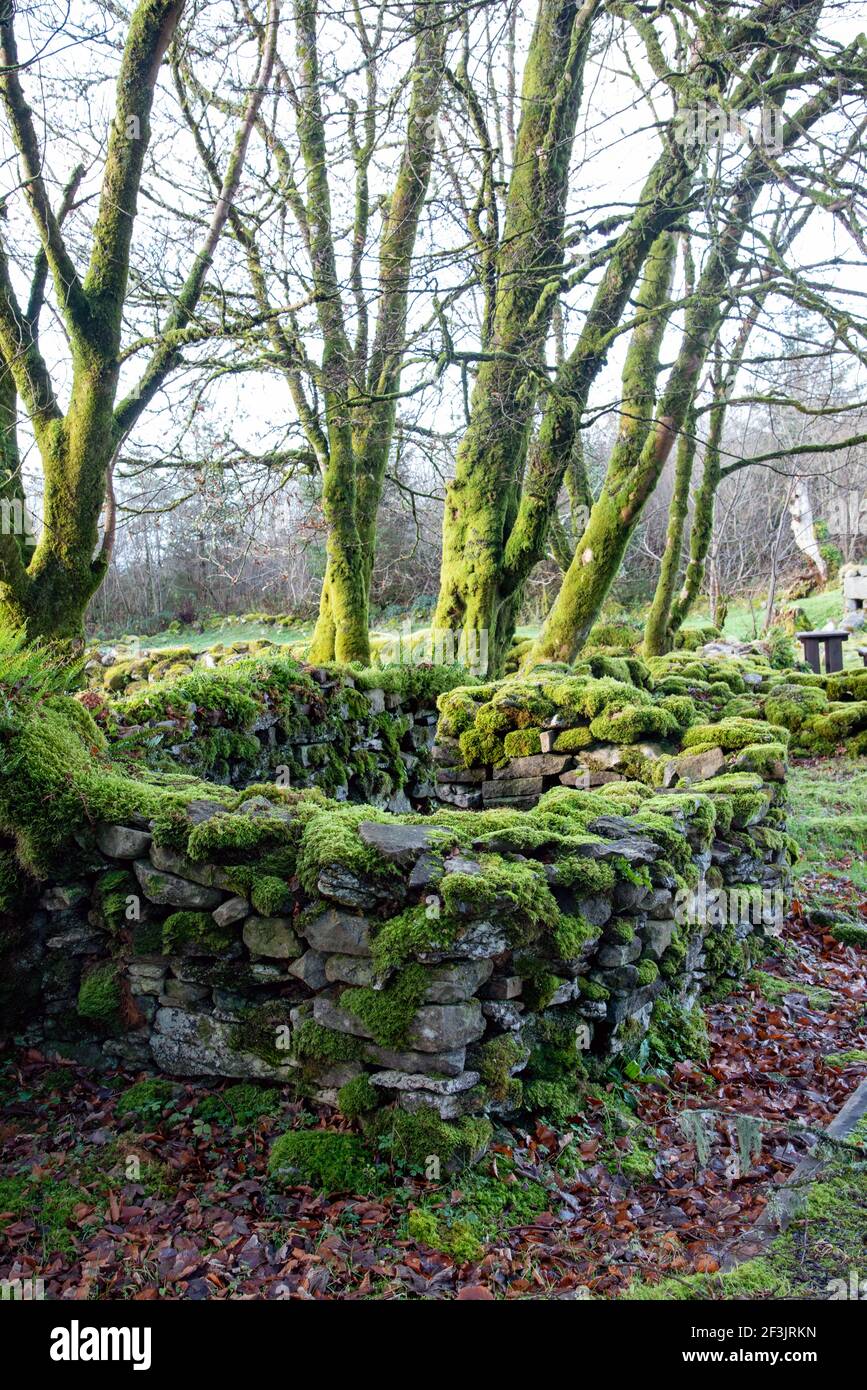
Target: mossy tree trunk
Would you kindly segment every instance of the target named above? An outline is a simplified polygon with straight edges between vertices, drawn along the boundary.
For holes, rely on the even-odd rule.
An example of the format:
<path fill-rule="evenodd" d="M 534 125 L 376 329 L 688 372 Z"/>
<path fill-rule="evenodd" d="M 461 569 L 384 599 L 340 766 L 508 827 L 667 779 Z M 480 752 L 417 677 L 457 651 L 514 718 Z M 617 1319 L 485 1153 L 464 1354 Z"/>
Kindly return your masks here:
<path fill-rule="evenodd" d="M 610 588 L 647 499 L 655 487 L 679 433 L 684 429 L 700 375 L 723 320 L 742 240 L 762 189 L 777 176 L 775 166 L 759 151 L 751 153 L 729 201 L 725 224 L 711 249 L 688 309 L 682 343 L 659 403 L 656 419 L 649 430 L 637 412 L 629 411 L 635 427 L 621 427 L 603 485 L 558 596 L 527 659 L 527 664 L 551 660 L 572 662 L 580 650 Z M 634 333 L 624 371 L 624 399 L 630 402 L 640 390 L 647 399 L 660 362 L 649 353 L 643 353 Z M 784 149 L 798 141 L 833 105 L 838 92 L 829 86 L 805 103 L 786 126 L 782 138 Z M 645 276 L 645 293 L 653 277 L 651 273 Z"/>
<path fill-rule="evenodd" d="M 573 140 L 582 96 L 585 61 L 598 4 L 559 0 L 541 0 L 527 55 L 521 97 L 521 112 L 502 234 L 496 253 L 487 334 L 471 400 L 470 422 L 458 452 L 455 477 L 446 495 L 440 589 L 434 627 L 460 633 L 459 649 L 478 650 L 484 642 L 495 670 L 511 635 L 511 618 L 502 603 L 501 580 L 505 545 L 516 519 L 544 351 L 559 288 L 563 253 L 563 230 Z"/>
<path fill-rule="evenodd" d="M 0 19 L 0 96 L 22 171 L 25 200 L 41 244 L 27 306 L 18 303 L 5 249 L 0 245 L 0 357 L 32 426 L 44 476 L 43 525 L 37 544 L 29 550 L 0 537 L 0 619 L 22 630 L 27 639 L 80 641 L 86 607 L 108 568 L 113 537 L 112 506 L 100 541 L 100 518 L 111 489 L 111 474 L 118 448 L 178 361 L 183 335 L 197 303 L 239 178 L 250 130 L 269 79 L 278 14 L 277 0 L 271 0 L 259 75 L 249 99 L 223 186 L 208 231 L 137 388 L 117 403 L 122 323 L 139 189 L 149 139 L 155 84 L 184 6 L 184 0 L 139 0 L 130 19 L 118 76 L 115 113 L 110 130 L 88 268 L 81 278 L 63 237 L 62 222 L 80 171 L 75 174 L 59 211 L 52 209 L 43 175 L 44 156 L 20 78 L 12 5 L 4 5 Z M 71 373 L 70 406 L 62 412 L 39 342 L 39 318 L 50 282 L 69 346 Z"/>

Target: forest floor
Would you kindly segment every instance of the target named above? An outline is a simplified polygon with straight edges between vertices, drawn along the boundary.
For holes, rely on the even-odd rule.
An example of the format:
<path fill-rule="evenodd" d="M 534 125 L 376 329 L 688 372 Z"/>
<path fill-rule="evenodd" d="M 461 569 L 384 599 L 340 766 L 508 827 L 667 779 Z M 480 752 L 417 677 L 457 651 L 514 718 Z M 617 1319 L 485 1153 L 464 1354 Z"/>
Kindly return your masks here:
<path fill-rule="evenodd" d="M 866 923 L 867 774 L 862 765 L 829 761 L 797 766 L 792 777 L 794 832 L 804 847 L 793 908 L 771 956 L 731 993 L 706 1007 L 707 1041 L 660 1054 L 596 1078 L 580 1114 L 527 1131 L 505 1130 L 482 1166 L 438 1185 L 421 1181 L 395 1165 L 380 1164 L 365 1191 L 328 1195 L 302 1187 L 276 1187 L 266 1174 L 270 1141 L 288 1128 L 345 1125 L 331 1110 L 315 1111 L 276 1088 L 155 1081 L 47 1061 L 35 1050 L 6 1056 L 0 1071 L 0 1278 L 42 1278 L 49 1299 L 339 1298 L 831 1298 L 858 1271 L 867 1276 L 867 1134 L 862 1123 L 849 1143 L 832 1149 L 820 1180 L 805 1190 L 795 1221 L 760 1258 L 721 1274 L 726 1254 L 774 1199 L 821 1130 L 867 1076 L 867 949 L 841 943 L 828 931 L 829 908 L 853 924 Z"/>

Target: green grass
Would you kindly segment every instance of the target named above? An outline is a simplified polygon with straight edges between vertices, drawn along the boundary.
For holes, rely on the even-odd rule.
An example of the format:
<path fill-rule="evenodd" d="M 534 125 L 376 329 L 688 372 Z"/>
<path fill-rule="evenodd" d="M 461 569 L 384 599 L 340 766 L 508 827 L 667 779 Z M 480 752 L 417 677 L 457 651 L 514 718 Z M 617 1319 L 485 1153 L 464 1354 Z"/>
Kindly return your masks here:
<path fill-rule="evenodd" d="M 803 879 L 805 875 L 821 875 L 832 880 L 847 880 L 867 896 L 867 763 L 863 760 L 827 759 L 816 765 L 791 764 L 789 781 L 790 813 L 789 830 L 801 849 L 803 855 L 795 867 L 796 880 Z M 832 864 L 833 859 L 846 860 L 845 866 Z"/>
<path fill-rule="evenodd" d="M 300 623 L 290 628 L 256 622 L 231 622 L 225 621 L 201 632 L 185 627 L 178 632 L 164 631 L 153 636 L 141 638 L 141 647 L 145 649 L 188 647 L 197 653 L 218 645 L 267 639 L 278 645 L 289 645 L 296 642 L 308 640 L 312 632 L 312 623 Z"/>

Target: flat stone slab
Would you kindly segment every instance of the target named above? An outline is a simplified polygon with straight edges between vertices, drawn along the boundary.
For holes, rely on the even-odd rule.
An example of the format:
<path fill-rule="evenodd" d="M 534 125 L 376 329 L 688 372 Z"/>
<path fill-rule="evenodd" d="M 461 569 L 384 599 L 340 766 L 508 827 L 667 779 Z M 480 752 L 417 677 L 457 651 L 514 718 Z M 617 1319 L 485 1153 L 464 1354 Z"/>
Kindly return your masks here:
<path fill-rule="evenodd" d="M 508 780 L 493 780 L 485 781 L 482 785 L 482 789 L 486 802 L 490 802 L 491 798 L 516 797 L 535 797 L 541 795 L 544 787 L 544 777 L 518 777 Z"/>
<path fill-rule="evenodd" d="M 292 926 L 292 919 L 283 917 L 250 916 L 245 923 L 242 934 L 244 943 L 252 955 L 280 959 L 293 959 L 299 955 L 302 949 L 300 941 Z"/>
<path fill-rule="evenodd" d="M 436 836 L 427 828 L 420 826 L 380 823 L 372 821 L 359 824 L 359 836 L 365 844 L 375 849 L 383 858 L 399 864 L 410 865 L 426 850 L 432 848 L 436 841 Z"/>
<path fill-rule="evenodd" d="M 473 1071 L 466 1071 L 456 1076 L 440 1078 L 395 1070 L 387 1070 L 371 1076 L 371 1084 L 378 1087 L 402 1091 L 421 1091 L 441 1095 L 457 1094 L 470 1089 L 480 1082 L 480 1073 Z"/>
<path fill-rule="evenodd" d="M 151 1051 L 158 1067 L 172 1075 L 207 1075 L 288 1081 L 296 1068 L 287 1055 L 286 1065 L 274 1067 L 253 1054 L 240 1052 L 230 1046 L 234 1026 L 205 1014 L 197 1014 L 168 1005 L 157 1009 L 154 1032 L 151 1037 Z"/>
<path fill-rule="evenodd" d="M 503 780 L 556 775 L 563 771 L 571 761 L 571 755 L 565 755 L 546 753 L 540 753 L 521 757 L 512 758 L 506 766 L 494 769 L 493 776 L 494 780 Z"/>
<path fill-rule="evenodd" d="M 363 1048 L 363 1055 L 366 1060 L 393 1070 L 415 1074 L 439 1076 L 456 1076 L 461 1074 L 465 1069 L 466 1049 L 463 1047 L 446 1052 L 434 1053 L 425 1053 L 417 1051 L 388 1049 L 372 1043 L 366 1043 Z"/>
<path fill-rule="evenodd" d="M 370 956 L 371 923 L 366 917 L 353 915 L 331 908 L 306 925 L 304 932 L 311 946 L 322 953 L 361 956 Z"/>
<path fill-rule="evenodd" d="M 96 832 L 96 841 L 100 850 L 109 857 L 123 859 L 137 859 L 146 855 L 153 839 L 148 832 L 120 825 L 100 825 Z"/>
<path fill-rule="evenodd" d="M 220 904 L 221 894 L 216 889 L 194 883 L 157 869 L 147 860 L 134 861 L 134 871 L 145 897 L 155 904 L 195 910 L 212 910 Z"/>

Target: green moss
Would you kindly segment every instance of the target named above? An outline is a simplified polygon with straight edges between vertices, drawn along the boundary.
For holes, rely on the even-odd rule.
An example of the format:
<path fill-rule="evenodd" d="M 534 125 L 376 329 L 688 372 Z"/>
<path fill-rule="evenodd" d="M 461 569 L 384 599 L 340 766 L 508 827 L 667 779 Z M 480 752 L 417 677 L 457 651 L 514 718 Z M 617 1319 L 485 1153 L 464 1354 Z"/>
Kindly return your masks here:
<path fill-rule="evenodd" d="M 523 729 L 512 731 L 505 735 L 503 742 L 504 753 L 507 758 L 518 758 L 541 753 L 541 730 L 533 727 L 528 727 Z"/>
<path fill-rule="evenodd" d="M 109 931 L 116 933 L 128 925 L 126 917 L 127 903 L 129 896 L 138 893 L 138 886 L 132 875 L 122 869 L 111 869 L 99 876 L 94 885 L 93 895 L 95 904 L 105 926 Z"/>
<path fill-rule="evenodd" d="M 197 1102 L 193 1112 L 196 1118 L 205 1122 L 227 1126 L 244 1127 L 256 1124 L 261 1119 L 277 1114 L 281 1107 L 281 1092 L 275 1088 L 262 1087 L 249 1082 L 229 1086 L 220 1092 L 204 1097 Z"/>
<path fill-rule="evenodd" d="M 377 1112 L 371 1131 L 381 1150 L 396 1162 L 414 1172 L 425 1174 L 431 1157 L 437 1158 L 444 1169 L 451 1169 L 474 1162 L 485 1152 L 493 1134 L 493 1126 L 487 1118 L 466 1116 L 454 1123 L 443 1121 L 434 1107 L 424 1107 L 414 1114 L 399 1110 Z"/>
<path fill-rule="evenodd" d="M 360 1060 L 363 1053 L 363 1045 L 361 1039 L 322 1026 L 312 1019 L 305 1019 L 292 1032 L 292 1055 L 299 1059 L 331 1064 Z"/>
<path fill-rule="evenodd" d="M 181 910 L 171 914 L 164 922 L 162 928 L 162 948 L 165 953 L 172 954 L 185 944 L 195 947 L 207 954 L 221 954 L 235 938 L 236 932 L 230 927 L 219 927 L 209 912 Z"/>
<path fill-rule="evenodd" d="M 670 1070 L 676 1062 L 690 1060 L 706 1066 L 711 1055 L 705 1013 L 697 1006 L 688 1009 L 674 996 L 666 991 L 655 1000 L 647 1037 L 647 1070 Z"/>
<path fill-rule="evenodd" d="M 534 1115 L 540 1116 L 559 1128 L 565 1127 L 569 1121 L 580 1115 L 583 1109 L 583 1100 L 578 1089 L 572 1084 L 562 1079 L 554 1080 L 534 1079 L 524 1084 L 524 1103 L 527 1110 Z"/>
<path fill-rule="evenodd" d="M 593 736 L 601 741 L 619 744 L 634 744 L 646 738 L 668 738 L 678 731 L 678 722 L 672 713 L 662 707 L 628 705 L 616 710 L 607 709 L 605 713 L 595 717 L 590 724 L 590 730 Z"/>
<path fill-rule="evenodd" d="M 788 730 L 776 724 L 765 724 L 756 720 L 725 719 L 713 724 L 694 724 L 683 735 L 683 748 L 687 749 L 702 745 L 717 746 L 728 752 L 740 750 L 750 745 L 778 743 L 788 746 Z"/>
<path fill-rule="evenodd" d="M 377 1109 L 382 1105 L 382 1095 L 371 1083 L 368 1074 L 361 1074 L 345 1084 L 338 1090 L 338 1105 L 341 1112 L 346 1118 L 352 1120 Z"/>
<path fill-rule="evenodd" d="M 363 1023 L 375 1042 L 385 1047 L 398 1047 L 405 1044 L 410 1026 L 429 982 L 428 973 L 422 965 L 412 964 L 401 970 L 387 987 L 380 990 L 362 988 L 345 990 L 340 998 L 340 1005 Z"/>
<path fill-rule="evenodd" d="M 571 888 L 578 893 L 585 895 L 607 894 L 613 890 L 616 879 L 615 871 L 611 864 L 584 856 L 574 855 L 557 860 L 557 885 L 566 888 Z"/>
<path fill-rule="evenodd" d="M 776 976 L 760 970 L 753 970 L 749 977 L 749 982 L 757 987 L 766 1001 L 772 1004 L 782 1003 L 787 996 L 803 995 L 812 1009 L 821 1010 L 831 1008 L 835 997 L 832 991 L 818 986 L 810 985 Z"/>
<path fill-rule="evenodd" d="M 251 902 L 257 913 L 263 916 L 280 916 L 290 909 L 292 902 L 292 897 L 286 882 L 276 876 L 267 874 L 255 878 L 252 883 L 250 893 Z"/>
<path fill-rule="evenodd" d="M 479 1262 L 484 1254 L 484 1248 L 468 1222 L 458 1219 L 448 1223 L 441 1221 L 432 1211 L 420 1208 L 410 1212 L 407 1218 L 407 1235 L 412 1239 L 449 1255 L 459 1264 Z"/>
<path fill-rule="evenodd" d="M 867 1049 L 854 1049 L 845 1052 L 828 1054 L 824 1059 L 826 1065 L 840 1069 L 844 1069 L 851 1066 L 858 1066 L 867 1065 Z"/>
<path fill-rule="evenodd" d="M 589 726 L 580 725 L 566 729 L 558 733 L 553 745 L 554 751 L 560 753 L 571 753 L 578 752 L 591 746 L 594 741 L 594 737 L 590 730 Z"/>
<path fill-rule="evenodd" d="M 253 1054 L 271 1066 L 282 1066 L 287 1063 L 293 1038 L 291 1034 L 290 1002 L 278 999 L 247 1009 L 237 1023 L 232 1026 L 229 1039 L 230 1045 L 235 1051 Z M 207 1030 L 210 1021 L 205 1017 L 200 1026 Z M 283 1046 L 284 1038 L 290 1046 Z M 207 1035 L 203 1040 L 208 1041 Z"/>
<path fill-rule="evenodd" d="M 830 928 L 830 934 L 839 942 L 845 945 L 859 947 L 867 950 L 867 927 L 856 923 L 840 922 L 834 922 Z"/>
<path fill-rule="evenodd" d="M 358 827 L 362 821 L 393 823 L 393 818 L 368 806 L 338 804 L 310 815 L 303 829 L 298 853 L 296 871 L 301 884 L 308 893 L 316 893 L 319 874 L 327 867 L 337 865 L 361 877 L 370 876 L 381 879 L 396 878 L 398 872 L 395 865 L 383 859 L 375 850 L 364 844 L 358 833 Z"/>
<path fill-rule="evenodd" d="M 383 923 L 379 928 L 372 944 L 372 954 L 378 970 L 382 972 L 399 965 L 418 952 L 446 946 L 455 940 L 460 930 L 460 924 L 447 916 L 429 916 L 425 905 L 416 905 Z"/>
<path fill-rule="evenodd" d="M 657 963 L 650 959 L 645 959 L 640 961 L 637 968 L 638 972 L 638 985 L 643 987 L 654 983 L 658 977 L 659 971 Z"/>
<path fill-rule="evenodd" d="M 77 1008 L 78 1015 L 104 1030 L 112 1030 L 120 1025 L 121 989 L 117 966 L 112 960 L 94 966 L 83 976 L 78 993 Z"/>
<path fill-rule="evenodd" d="M 326 1130 L 291 1131 L 278 1138 L 272 1146 L 268 1163 L 269 1176 L 284 1185 L 304 1184 L 330 1194 L 342 1192 L 364 1194 L 370 1191 L 375 1179 L 366 1147 L 358 1136 Z"/>
<path fill-rule="evenodd" d="M 174 1100 L 178 1089 L 174 1083 L 158 1078 L 138 1082 L 129 1087 L 120 1097 L 116 1106 L 116 1114 L 121 1117 L 128 1115 L 147 1116 L 161 1115 Z"/>
<path fill-rule="evenodd" d="M 512 1070 L 525 1062 L 526 1050 L 513 1035 L 507 1033 L 498 1036 L 483 1044 L 479 1049 L 477 1065 L 481 1081 L 492 1098 L 497 1101 L 506 1101 L 512 1081 Z"/>

